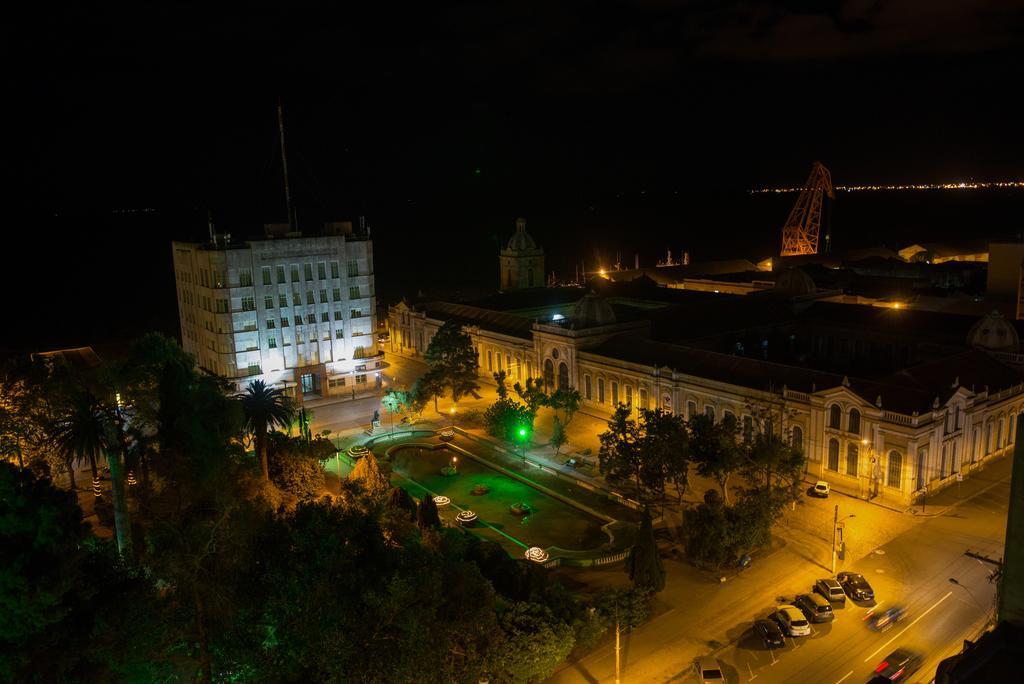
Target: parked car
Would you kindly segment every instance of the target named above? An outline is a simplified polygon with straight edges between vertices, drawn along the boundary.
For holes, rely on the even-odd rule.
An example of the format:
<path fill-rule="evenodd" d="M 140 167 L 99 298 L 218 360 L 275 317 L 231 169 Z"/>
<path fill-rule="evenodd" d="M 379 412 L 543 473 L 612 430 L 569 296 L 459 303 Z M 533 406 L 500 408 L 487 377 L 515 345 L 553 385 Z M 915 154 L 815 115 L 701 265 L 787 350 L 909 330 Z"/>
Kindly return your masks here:
<path fill-rule="evenodd" d="M 719 661 L 715 658 L 711 656 L 704 656 L 697 659 L 695 666 L 701 684 L 722 684 L 725 680 Z"/>
<path fill-rule="evenodd" d="M 809 623 L 801 611 L 793 605 L 781 605 L 773 615 L 773 617 L 784 633 L 794 637 L 803 636 L 809 636 L 811 632 Z"/>
<path fill-rule="evenodd" d="M 845 604 L 846 598 L 845 592 L 841 584 L 835 578 L 823 578 L 817 580 L 813 588 L 814 591 L 833 603 L 838 603 Z"/>
<path fill-rule="evenodd" d="M 828 622 L 833 620 L 835 616 L 831 604 L 827 599 L 815 592 L 798 595 L 794 601 L 795 605 L 801 609 L 811 622 L 818 623 Z"/>
<path fill-rule="evenodd" d="M 906 607 L 897 605 L 891 606 L 885 610 L 877 613 L 872 613 L 867 619 L 869 626 L 874 629 L 880 631 L 885 631 L 904 618 L 906 614 Z"/>
<path fill-rule="evenodd" d="M 771 620 L 765 619 L 761 619 L 754 623 L 754 631 L 761 639 L 764 644 L 767 648 L 777 648 L 785 646 L 784 634 L 777 623 Z"/>
<path fill-rule="evenodd" d="M 849 598 L 859 601 L 872 601 L 875 597 L 874 591 L 862 574 L 853 572 L 842 572 L 837 575 L 838 581 Z"/>
<path fill-rule="evenodd" d="M 824 481 L 817 481 L 811 489 L 810 494 L 817 497 L 824 498 L 828 498 L 830 491 L 830 486 L 828 482 Z"/>
<path fill-rule="evenodd" d="M 905 648 L 899 648 L 888 655 L 875 669 L 875 674 L 890 681 L 905 681 L 920 668 L 924 660 L 923 655 Z"/>

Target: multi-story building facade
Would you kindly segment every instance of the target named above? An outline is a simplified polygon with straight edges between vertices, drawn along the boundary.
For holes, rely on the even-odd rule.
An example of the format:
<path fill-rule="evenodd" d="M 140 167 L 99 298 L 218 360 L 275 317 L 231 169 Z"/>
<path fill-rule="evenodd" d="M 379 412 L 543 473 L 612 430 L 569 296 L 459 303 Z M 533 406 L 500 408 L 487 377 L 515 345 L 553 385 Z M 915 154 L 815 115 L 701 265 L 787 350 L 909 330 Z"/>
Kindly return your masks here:
<path fill-rule="evenodd" d="M 388 310 L 392 352 L 414 357 L 422 355 L 436 330 L 447 320 L 460 322 L 478 351 L 481 380 L 493 383 L 492 373 L 504 370 L 512 381 L 541 377 L 549 389 L 575 387 L 582 396 L 582 412 L 608 418 L 619 404 L 636 409 L 658 407 L 689 418 L 699 413 L 720 419 L 731 414 L 745 432 L 768 429 L 781 433 L 806 452 L 808 478 L 829 480 L 837 489 L 903 506 L 956 482 L 984 461 L 1011 448 L 1017 418 L 1024 410 L 1024 363 L 1015 326 L 995 313 L 978 320 L 960 316 L 937 316 L 841 304 L 814 304 L 781 291 L 763 297 L 673 293 L 652 289 L 641 297 L 600 297 L 558 288 L 531 300 L 521 295 L 507 305 L 496 298 L 473 305 L 443 302 L 399 303 Z M 758 329 L 757 323 L 773 319 L 794 362 L 772 361 L 767 344 L 779 338 L 771 330 L 760 331 L 765 344 L 750 355 L 738 352 L 732 339 L 744 339 Z M 859 378 L 814 367 L 815 357 L 823 364 L 843 364 L 873 373 Z M 692 339 L 673 338 L 667 331 L 680 321 Z M 712 343 L 733 353 L 711 349 Z"/>
<path fill-rule="evenodd" d="M 376 345 L 374 273 L 372 243 L 368 236 L 353 234 L 350 223 L 326 224 L 323 235 L 277 234 L 270 230 L 266 239 L 234 243 L 222 240 L 209 243 L 173 242 L 172 246 L 183 348 L 195 357 L 200 367 L 232 380 L 240 390 L 257 377 L 271 385 L 283 387 L 300 399 L 330 396 L 352 396 L 379 385 L 381 364 Z"/>

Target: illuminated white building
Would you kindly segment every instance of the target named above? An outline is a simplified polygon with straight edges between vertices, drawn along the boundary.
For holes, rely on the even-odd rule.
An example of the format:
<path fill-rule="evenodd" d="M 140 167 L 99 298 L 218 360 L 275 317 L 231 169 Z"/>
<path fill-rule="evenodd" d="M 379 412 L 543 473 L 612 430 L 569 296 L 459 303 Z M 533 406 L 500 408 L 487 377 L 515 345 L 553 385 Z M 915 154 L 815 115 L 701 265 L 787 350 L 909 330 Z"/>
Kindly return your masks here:
<path fill-rule="evenodd" d="M 285 232 L 285 227 L 268 225 L 266 239 L 232 243 L 229 236 L 217 236 L 209 243 L 172 242 L 183 349 L 194 355 L 200 367 L 232 380 L 240 390 L 255 378 L 285 389 L 297 388 L 297 398 L 351 396 L 378 386 L 381 362 L 377 352 L 375 329 L 375 298 L 372 242 L 367 235 L 354 234 L 351 223 L 328 223 L 320 237 Z"/>

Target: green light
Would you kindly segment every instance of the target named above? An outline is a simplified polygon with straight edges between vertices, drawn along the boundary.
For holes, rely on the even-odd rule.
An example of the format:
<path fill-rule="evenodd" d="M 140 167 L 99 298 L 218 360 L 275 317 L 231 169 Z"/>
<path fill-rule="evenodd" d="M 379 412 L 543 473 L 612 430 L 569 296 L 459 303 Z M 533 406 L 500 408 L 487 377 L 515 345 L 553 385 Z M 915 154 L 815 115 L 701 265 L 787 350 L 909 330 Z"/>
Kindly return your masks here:
<path fill-rule="evenodd" d="M 520 428 L 519 431 L 519 436 L 521 437 L 525 437 L 526 435 L 526 429 L 524 428 Z"/>

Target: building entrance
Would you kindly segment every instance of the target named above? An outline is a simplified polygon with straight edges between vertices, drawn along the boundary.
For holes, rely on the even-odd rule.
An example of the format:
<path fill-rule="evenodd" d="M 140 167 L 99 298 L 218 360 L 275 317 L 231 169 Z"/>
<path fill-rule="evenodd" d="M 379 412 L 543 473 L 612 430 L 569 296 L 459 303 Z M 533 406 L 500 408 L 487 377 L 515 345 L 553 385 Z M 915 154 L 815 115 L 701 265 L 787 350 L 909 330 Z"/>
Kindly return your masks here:
<path fill-rule="evenodd" d="M 300 376 L 300 381 L 303 395 L 319 395 L 321 392 L 321 383 L 319 374 L 311 373 L 307 373 Z"/>

